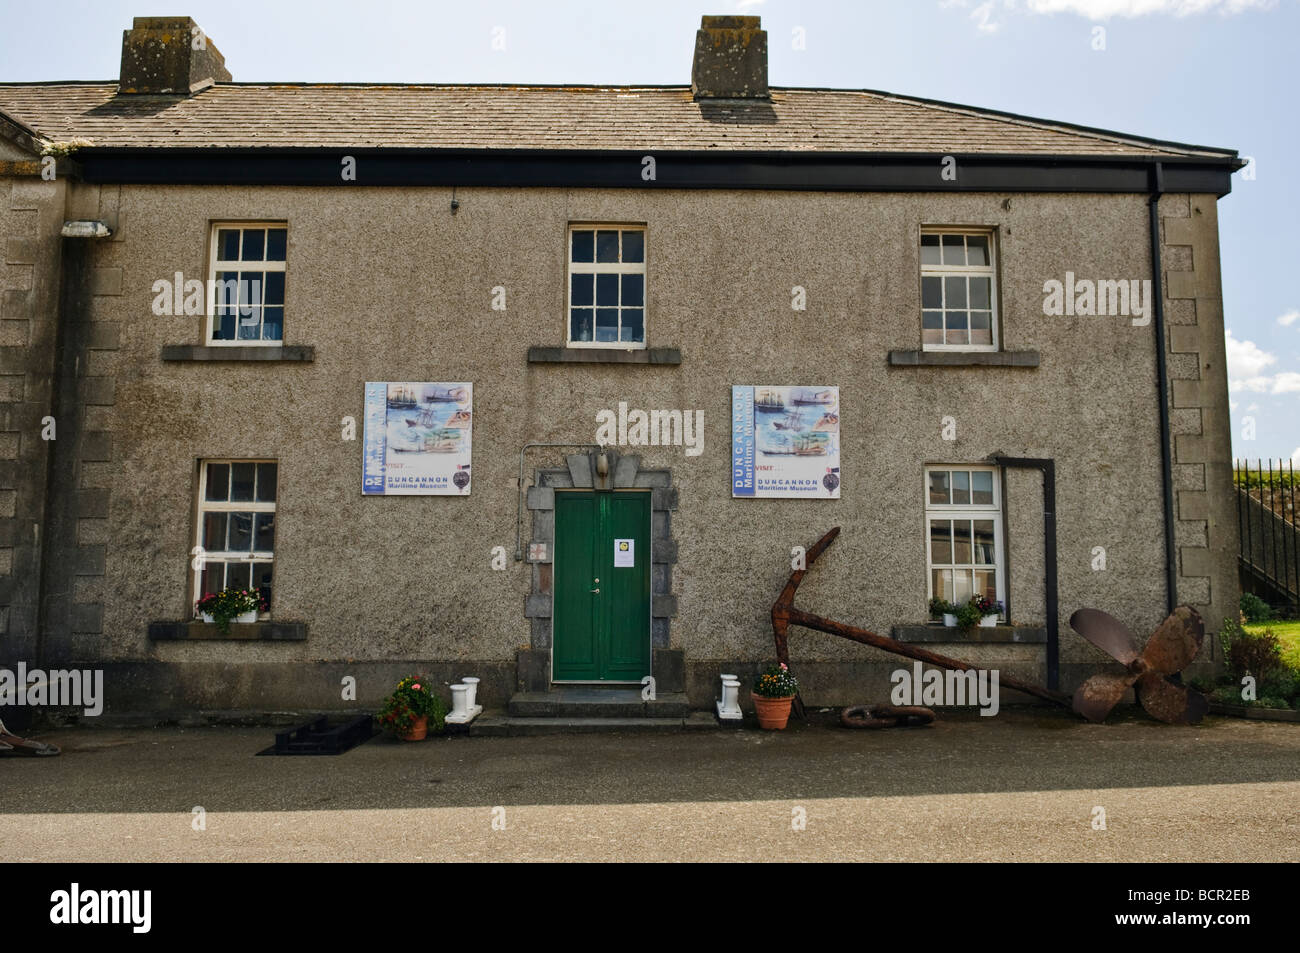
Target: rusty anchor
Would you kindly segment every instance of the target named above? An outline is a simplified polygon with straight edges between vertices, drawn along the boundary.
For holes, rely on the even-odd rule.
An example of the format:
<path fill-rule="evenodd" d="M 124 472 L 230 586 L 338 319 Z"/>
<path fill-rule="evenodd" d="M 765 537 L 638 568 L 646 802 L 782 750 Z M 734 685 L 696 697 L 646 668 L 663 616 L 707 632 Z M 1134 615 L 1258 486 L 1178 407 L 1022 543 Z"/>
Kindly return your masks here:
<path fill-rule="evenodd" d="M 1102 721 L 1131 685 L 1137 683 L 1137 697 L 1149 715 L 1175 725 L 1198 723 L 1209 707 L 1203 695 L 1165 678 L 1182 670 L 1197 655 L 1204 634 L 1200 617 L 1191 607 L 1181 606 L 1162 623 L 1139 654 L 1133 634 L 1116 619 L 1098 610 L 1082 609 L 1071 615 L 1071 624 L 1080 635 L 1127 666 L 1127 674 L 1120 676 L 1102 673 L 1089 679 L 1072 697 L 1004 674 L 1000 676 L 1002 686 L 1069 708 L 1091 721 Z M 806 551 L 804 568 L 794 570 L 770 611 L 778 661 L 789 664 L 788 630 L 791 625 L 802 626 L 950 670 L 973 671 L 977 666 L 793 607 L 798 586 L 819 557 L 839 535 L 841 527 L 833 527 Z M 889 706 L 852 706 L 841 712 L 841 723 L 854 727 L 889 727 L 924 716 L 908 705 L 906 717 L 888 713 Z M 796 695 L 793 711 L 801 718 L 807 717 L 801 697 Z"/>

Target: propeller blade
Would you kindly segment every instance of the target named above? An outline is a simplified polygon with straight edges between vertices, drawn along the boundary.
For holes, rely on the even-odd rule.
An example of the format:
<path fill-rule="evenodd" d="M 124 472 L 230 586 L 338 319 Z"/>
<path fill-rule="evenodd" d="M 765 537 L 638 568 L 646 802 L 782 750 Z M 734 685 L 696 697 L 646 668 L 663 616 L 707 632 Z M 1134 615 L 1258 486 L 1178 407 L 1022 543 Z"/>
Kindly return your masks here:
<path fill-rule="evenodd" d="M 1200 692 L 1170 682 L 1164 676 L 1149 672 L 1138 681 L 1136 692 L 1140 704 L 1153 717 L 1169 724 L 1195 724 L 1200 722 L 1209 709 L 1209 702 Z"/>
<path fill-rule="evenodd" d="M 1070 625 L 1080 635 L 1095 646 L 1118 661 L 1127 666 L 1139 656 L 1138 644 L 1134 635 L 1124 624 L 1114 617 L 1100 610 L 1085 608 L 1081 608 L 1070 616 Z"/>
<path fill-rule="evenodd" d="M 1141 655 L 1151 670 L 1168 675 L 1180 672 L 1194 660 L 1200 649 L 1204 636 L 1204 626 L 1200 616 L 1193 608 L 1180 606 L 1154 631 Z"/>
<path fill-rule="evenodd" d="M 1095 723 L 1101 723 L 1119 702 L 1138 676 L 1128 674 L 1120 675 L 1101 673 L 1090 678 L 1077 689 L 1073 697 L 1073 708 L 1076 713 Z"/>

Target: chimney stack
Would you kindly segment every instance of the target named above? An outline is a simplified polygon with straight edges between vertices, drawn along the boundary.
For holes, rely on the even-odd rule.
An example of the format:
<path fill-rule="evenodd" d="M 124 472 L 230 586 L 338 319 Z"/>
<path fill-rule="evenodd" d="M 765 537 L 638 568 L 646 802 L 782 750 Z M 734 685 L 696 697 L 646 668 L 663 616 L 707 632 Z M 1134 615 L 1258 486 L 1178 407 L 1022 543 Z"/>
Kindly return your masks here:
<path fill-rule="evenodd" d="M 224 65 L 224 57 L 190 17 L 135 17 L 132 29 L 124 31 L 118 94 L 141 94 L 189 96 L 217 82 L 229 82 L 232 77 Z"/>
<path fill-rule="evenodd" d="M 697 33 L 692 73 L 692 88 L 694 99 L 770 99 L 767 72 L 767 35 L 760 25 L 760 16 L 702 16 L 701 28 Z"/>

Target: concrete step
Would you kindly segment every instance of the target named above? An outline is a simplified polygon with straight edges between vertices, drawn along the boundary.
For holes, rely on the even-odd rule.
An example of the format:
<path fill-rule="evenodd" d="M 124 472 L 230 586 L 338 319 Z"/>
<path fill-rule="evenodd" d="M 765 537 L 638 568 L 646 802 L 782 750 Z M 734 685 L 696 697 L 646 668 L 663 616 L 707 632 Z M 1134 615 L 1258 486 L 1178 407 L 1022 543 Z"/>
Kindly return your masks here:
<path fill-rule="evenodd" d="M 708 712 L 691 712 L 681 717 L 648 717 L 643 715 L 632 717 L 580 717 L 564 716 L 520 717 L 498 712 L 489 712 L 481 715 L 468 725 L 466 733 L 473 737 L 516 736 L 601 732 L 677 732 L 685 730 L 711 730 L 719 727 L 716 717 Z"/>
<path fill-rule="evenodd" d="M 510 717 L 613 718 L 668 718 L 682 719 L 691 712 L 685 693 L 660 693 L 654 701 L 642 701 L 640 688 L 616 689 L 612 688 L 558 687 L 546 692 L 518 692 L 510 699 L 507 710 Z"/>

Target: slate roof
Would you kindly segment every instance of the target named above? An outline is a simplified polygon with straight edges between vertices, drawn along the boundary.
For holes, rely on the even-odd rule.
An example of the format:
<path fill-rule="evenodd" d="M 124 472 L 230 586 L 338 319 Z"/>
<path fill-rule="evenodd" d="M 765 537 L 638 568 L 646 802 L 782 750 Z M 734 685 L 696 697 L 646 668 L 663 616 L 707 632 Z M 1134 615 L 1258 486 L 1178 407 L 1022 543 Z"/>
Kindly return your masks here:
<path fill-rule="evenodd" d="M 1230 150 L 1179 144 L 876 91 L 772 88 L 770 102 L 694 102 L 689 87 L 493 86 L 220 83 L 188 98 L 140 95 L 116 96 L 117 84 L 113 82 L 0 83 L 0 111 L 51 141 L 87 139 L 100 148 L 320 147 L 497 150 L 639 150 L 723 152 L 823 152 L 1224 158 L 1236 155 Z"/>

